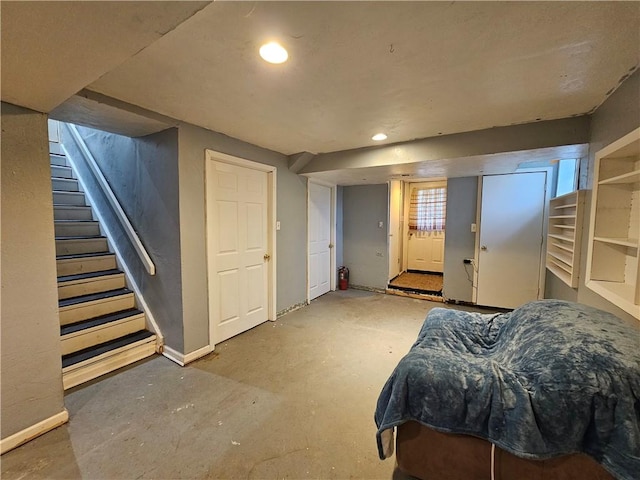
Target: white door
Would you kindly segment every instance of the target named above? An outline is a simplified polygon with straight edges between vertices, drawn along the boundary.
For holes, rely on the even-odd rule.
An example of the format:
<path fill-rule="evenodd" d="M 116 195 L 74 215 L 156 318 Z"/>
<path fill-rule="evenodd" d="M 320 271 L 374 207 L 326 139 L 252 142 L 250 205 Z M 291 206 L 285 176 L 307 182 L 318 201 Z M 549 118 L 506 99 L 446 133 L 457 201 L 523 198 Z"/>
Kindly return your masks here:
<path fill-rule="evenodd" d="M 308 186 L 309 191 L 308 210 L 308 249 L 309 301 L 330 291 L 331 283 L 330 275 L 331 271 L 331 219 L 331 188 L 309 181 Z"/>
<path fill-rule="evenodd" d="M 527 302 L 538 298 L 542 247 L 545 193 L 546 174 L 541 172 L 519 174 L 484 176 L 482 187 L 477 283 L 477 304 L 498 307 L 515 308 Z"/>
<path fill-rule="evenodd" d="M 268 301 L 269 283 L 267 263 L 269 259 L 267 231 L 268 193 L 268 181 L 266 172 L 215 161 L 207 170 L 207 189 L 213 189 L 207 211 L 208 216 L 207 229 L 210 269 L 210 283 L 209 301 L 214 343 L 219 343 L 268 320 Z"/>
<path fill-rule="evenodd" d="M 410 230 L 407 244 L 408 248 L 408 270 L 414 270 L 436 272 L 443 272 L 444 258 L 444 244 L 445 232 L 441 231 L 426 232 Z"/>
<path fill-rule="evenodd" d="M 389 187 L 389 234 L 389 275 L 388 279 L 391 280 L 400 274 L 401 268 L 402 225 L 400 220 L 402 217 L 402 182 L 398 180 L 391 180 Z"/>

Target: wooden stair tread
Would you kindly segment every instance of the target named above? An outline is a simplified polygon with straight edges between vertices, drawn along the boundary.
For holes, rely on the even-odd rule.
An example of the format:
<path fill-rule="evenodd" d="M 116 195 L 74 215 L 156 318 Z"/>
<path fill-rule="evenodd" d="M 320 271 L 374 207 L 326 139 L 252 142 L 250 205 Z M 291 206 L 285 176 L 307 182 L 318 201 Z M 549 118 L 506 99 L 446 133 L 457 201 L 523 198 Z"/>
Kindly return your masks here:
<path fill-rule="evenodd" d="M 68 282 L 69 281 L 80 280 L 98 277 L 111 275 L 122 274 L 123 272 L 117 269 L 110 269 L 108 270 L 99 271 L 77 274 L 73 275 L 59 276 L 57 278 L 58 283 Z"/>
<path fill-rule="evenodd" d="M 85 220 L 65 219 L 57 219 L 53 221 L 55 222 L 54 223 L 66 224 L 64 223 L 78 223 L 82 224 L 91 223 L 97 224 L 100 222 L 97 220 L 92 220 L 94 219 L 89 220 Z M 84 207 L 87 208 L 91 208 L 89 207 Z"/>
<path fill-rule="evenodd" d="M 98 256 L 103 256 L 114 255 L 114 253 L 112 252 L 92 252 L 90 253 L 62 255 L 60 255 L 56 256 L 57 261 L 58 260 L 82 258 L 88 258 Z"/>
<path fill-rule="evenodd" d="M 91 328 L 133 316 L 143 314 L 141 310 L 133 308 L 89 319 L 60 327 L 60 335 L 62 336 Z"/>
<path fill-rule="evenodd" d="M 55 239 L 56 241 L 65 240 L 81 240 L 102 239 L 106 239 L 106 237 L 101 235 L 91 235 L 87 236 L 56 236 Z"/>
<path fill-rule="evenodd" d="M 133 343 L 153 337 L 155 334 L 146 330 L 142 330 L 117 339 L 113 340 L 66 355 L 62 356 L 62 365 L 63 369 L 73 365 L 90 359 Z"/>
<path fill-rule="evenodd" d="M 122 295 L 130 294 L 133 292 L 126 288 L 120 288 L 122 289 L 110 290 L 105 292 L 101 292 L 85 295 L 59 300 L 59 308 L 102 299 L 110 298 Z"/>

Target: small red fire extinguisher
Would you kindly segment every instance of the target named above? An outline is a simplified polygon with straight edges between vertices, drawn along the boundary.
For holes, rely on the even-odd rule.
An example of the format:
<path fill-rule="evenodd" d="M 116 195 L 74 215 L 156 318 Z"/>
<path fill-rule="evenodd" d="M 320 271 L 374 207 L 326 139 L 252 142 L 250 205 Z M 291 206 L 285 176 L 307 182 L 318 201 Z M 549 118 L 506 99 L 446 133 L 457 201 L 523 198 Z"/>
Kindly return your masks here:
<path fill-rule="evenodd" d="M 344 290 L 348 289 L 349 274 L 349 270 L 346 266 L 341 266 L 338 270 L 339 284 L 339 288 L 340 290 Z"/>

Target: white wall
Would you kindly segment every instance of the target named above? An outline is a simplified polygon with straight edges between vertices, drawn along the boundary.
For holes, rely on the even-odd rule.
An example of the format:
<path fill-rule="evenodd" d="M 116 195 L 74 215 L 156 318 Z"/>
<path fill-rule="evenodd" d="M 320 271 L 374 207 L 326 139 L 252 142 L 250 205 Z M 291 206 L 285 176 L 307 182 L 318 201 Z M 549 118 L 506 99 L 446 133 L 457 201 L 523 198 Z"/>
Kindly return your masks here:
<path fill-rule="evenodd" d="M 2 287 L 0 323 L 1 351 L 1 436 L 3 440 L 12 435 L 64 411 L 58 306 L 52 196 L 46 115 L 2 102 L 1 107 L 2 134 L 1 151 L 1 283 Z"/>

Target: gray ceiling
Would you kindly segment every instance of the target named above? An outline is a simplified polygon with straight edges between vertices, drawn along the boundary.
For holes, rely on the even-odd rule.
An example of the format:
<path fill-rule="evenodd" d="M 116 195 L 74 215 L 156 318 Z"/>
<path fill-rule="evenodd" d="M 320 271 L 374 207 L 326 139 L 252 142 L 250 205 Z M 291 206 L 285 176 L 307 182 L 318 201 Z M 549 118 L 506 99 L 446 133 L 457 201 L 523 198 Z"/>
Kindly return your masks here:
<path fill-rule="evenodd" d="M 374 145 L 370 137 L 379 130 L 389 134 L 386 143 L 578 115 L 593 111 L 640 62 L 640 2 L 215 2 L 2 2 L 2 100 L 47 112 L 67 101 L 75 92 L 85 89 L 183 121 L 199 125 L 284 154 L 308 151 L 317 154 Z M 275 38 L 288 48 L 291 60 L 281 65 L 266 64 L 258 55 L 258 46 Z"/>

